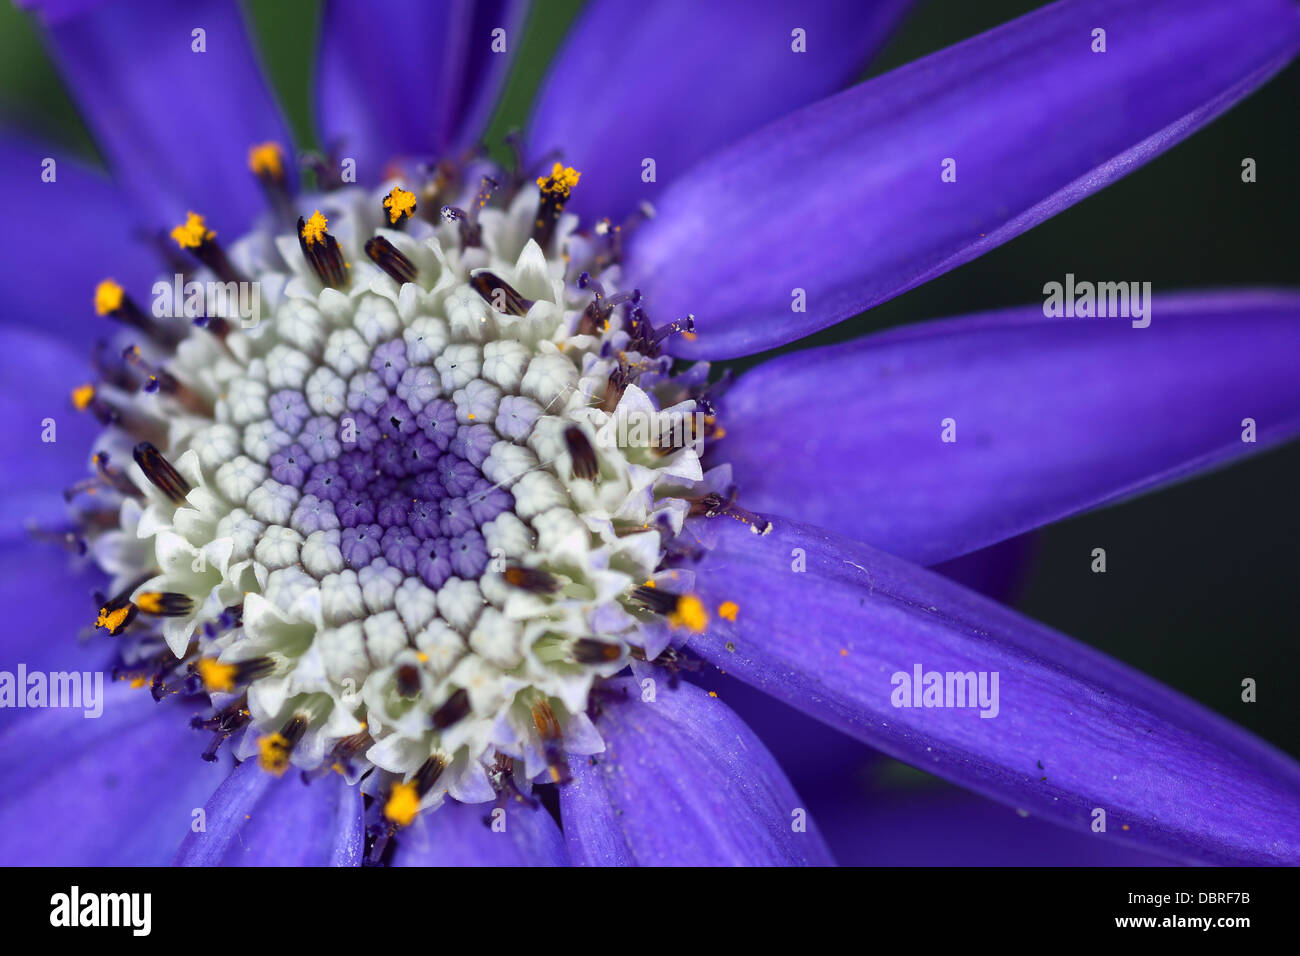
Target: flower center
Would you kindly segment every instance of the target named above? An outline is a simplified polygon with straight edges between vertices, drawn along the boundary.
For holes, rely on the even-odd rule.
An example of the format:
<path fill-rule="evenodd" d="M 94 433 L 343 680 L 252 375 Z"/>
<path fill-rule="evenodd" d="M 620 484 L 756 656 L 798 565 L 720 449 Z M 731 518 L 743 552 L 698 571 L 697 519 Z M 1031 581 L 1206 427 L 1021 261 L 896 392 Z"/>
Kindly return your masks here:
<path fill-rule="evenodd" d="M 380 797 L 393 826 L 449 794 L 468 803 L 491 799 L 503 785 L 564 778 L 564 754 L 594 753 L 604 746 L 584 712 L 595 682 L 624 668 L 630 656 L 653 661 L 671 644 L 674 630 L 703 630 L 709 613 L 691 594 L 690 572 L 671 567 L 675 539 L 688 515 L 725 512 L 761 530 L 761 521 L 728 504 L 726 468 L 702 474 L 701 445 L 714 427 L 702 364 L 677 375 L 659 347 L 667 335 L 691 330 L 690 318 L 655 329 L 634 290 L 618 292 L 620 231 L 606 222 L 585 233 L 563 207 L 580 174 L 559 164 L 527 187 L 494 170 L 458 193 L 446 167 L 371 191 L 346 187 L 319 194 L 293 228 L 280 151 L 264 144 L 250 152 L 250 168 L 266 183 L 275 213 L 228 249 L 194 212 L 171 235 L 197 268 L 155 283 L 148 313 L 111 279 L 96 290 L 95 307 L 129 327 L 121 343 L 99 357 L 103 381 L 76 389 L 73 402 L 107 424 L 91 478 L 72 489 L 90 550 L 116 581 L 95 622 L 122 642 L 122 672 L 151 682 L 156 695 L 205 690 L 214 714 L 195 723 L 215 733 L 206 757 L 237 732 L 236 757 L 257 757 L 267 770 L 339 771 Z M 463 205 L 437 203 L 459 193 Z"/>

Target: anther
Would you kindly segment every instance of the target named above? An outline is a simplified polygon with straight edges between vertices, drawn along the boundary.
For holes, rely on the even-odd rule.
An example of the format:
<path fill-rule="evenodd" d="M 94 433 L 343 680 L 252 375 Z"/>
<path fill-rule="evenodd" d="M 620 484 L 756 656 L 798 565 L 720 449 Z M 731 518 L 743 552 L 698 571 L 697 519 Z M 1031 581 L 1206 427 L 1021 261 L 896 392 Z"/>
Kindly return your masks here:
<path fill-rule="evenodd" d="M 487 270 L 480 270 L 471 276 L 469 284 L 492 308 L 501 313 L 525 317 L 535 301 L 525 298 L 504 280 Z"/>
<path fill-rule="evenodd" d="M 301 249 L 305 258 L 323 284 L 336 289 L 344 289 L 348 283 L 348 269 L 338 242 L 327 230 L 327 218 L 317 209 L 309 219 L 299 217 L 297 229 Z"/>
<path fill-rule="evenodd" d="M 652 585 L 643 585 L 632 589 L 631 597 L 645 608 L 668 619 L 669 624 L 676 628 L 683 628 L 699 633 L 706 628 L 708 621 L 708 614 L 701 600 L 693 595 L 680 595 L 667 592 Z"/>
<path fill-rule="evenodd" d="M 175 504 L 183 504 L 192 487 L 151 442 L 142 442 L 135 446 L 133 453 L 134 459 L 150 482 Z"/>
<path fill-rule="evenodd" d="M 189 211 L 185 222 L 175 227 L 170 234 L 180 248 L 189 252 L 201 263 L 206 266 L 224 282 L 241 282 L 246 281 L 244 276 L 233 267 L 222 248 L 215 240 L 216 233 L 206 227 L 205 216 Z"/>
<path fill-rule="evenodd" d="M 707 517 L 726 516 L 749 526 L 754 534 L 767 535 L 772 530 L 772 522 L 737 505 L 733 500 L 716 493 L 713 493 L 691 501 L 690 515 Z"/>
<path fill-rule="evenodd" d="M 139 609 L 126 596 L 120 595 L 103 604 L 100 608 L 94 627 L 108 629 L 110 636 L 119 636 L 135 618 Z"/>
<path fill-rule="evenodd" d="M 465 688 L 456 690 L 434 713 L 432 717 L 432 724 L 435 729 L 442 730 L 453 725 L 469 714 L 471 709 L 469 695 Z"/>
<path fill-rule="evenodd" d="M 304 735 L 308 726 L 308 720 L 304 715 L 299 714 L 293 716 L 278 732 L 258 738 L 259 763 L 263 770 L 281 776 L 288 767 L 290 758 L 294 748 Z"/>
<path fill-rule="evenodd" d="M 507 568 L 502 574 L 504 579 L 510 586 L 537 594 L 553 593 L 560 589 L 560 582 L 556 577 L 544 571 L 517 565 L 513 565 Z"/>
<path fill-rule="evenodd" d="M 283 148 L 278 142 L 270 141 L 250 146 L 248 154 L 248 167 L 260 182 L 279 219 L 286 223 L 292 221 L 293 210 Z"/>
<path fill-rule="evenodd" d="M 382 202 L 383 207 L 388 217 L 390 225 L 396 227 L 410 219 L 418 208 L 415 194 L 396 185 L 385 197 Z"/>
<path fill-rule="evenodd" d="M 564 441 L 572 461 L 572 469 L 574 477 L 593 481 L 599 473 L 599 463 L 594 448 L 580 426 L 570 425 L 564 430 Z"/>
<path fill-rule="evenodd" d="M 548 247 L 561 214 L 571 194 L 572 190 L 579 182 L 580 173 L 571 167 L 565 167 L 561 162 L 555 162 L 549 175 L 539 177 L 536 181 L 541 193 L 539 205 L 532 236 L 544 250 Z"/>
<path fill-rule="evenodd" d="M 404 283 L 415 281 L 417 274 L 416 266 L 390 242 L 385 238 L 377 236 L 370 239 L 365 243 L 364 250 L 369 258 L 400 285 Z"/>
<path fill-rule="evenodd" d="M 182 336 L 174 330 L 166 328 L 141 310 L 125 292 L 123 288 L 112 279 L 105 279 L 96 286 L 94 304 L 97 315 L 110 317 L 142 332 L 149 338 L 164 345 L 173 346 Z"/>
<path fill-rule="evenodd" d="M 270 657 L 256 657 L 236 662 L 222 662 L 215 658 L 200 658 L 194 665 L 194 669 L 207 692 L 232 693 L 238 688 L 271 673 L 276 665 Z"/>
<path fill-rule="evenodd" d="M 418 814 L 420 801 L 432 788 L 447 765 L 441 758 L 435 755 L 427 759 L 418 769 L 410 781 L 394 784 L 384 805 L 384 817 L 399 827 L 409 826 Z"/>
<path fill-rule="evenodd" d="M 460 240 L 462 248 L 480 247 L 482 243 L 481 229 L 478 222 L 479 211 L 487 204 L 500 183 L 492 177 L 483 176 L 469 211 L 454 206 L 444 205 L 441 209 L 441 215 L 444 221 L 450 223 L 459 223 Z"/>
<path fill-rule="evenodd" d="M 622 655 L 622 649 L 620 645 L 599 639 L 583 637 L 574 641 L 571 647 L 571 654 L 576 662 L 588 665 L 602 663 L 609 663 L 619 660 Z"/>
<path fill-rule="evenodd" d="M 421 691 L 420 671 L 415 665 L 407 663 L 398 667 L 395 673 L 395 684 L 398 694 L 404 698 L 413 698 Z"/>
<path fill-rule="evenodd" d="M 542 740 L 543 751 L 547 761 L 549 774 L 553 782 L 558 784 L 568 782 L 569 778 L 563 759 L 560 747 L 562 740 L 562 732 L 558 721 L 549 703 L 544 699 L 537 702 L 532 709 L 533 722 Z"/>
<path fill-rule="evenodd" d="M 154 592 L 143 592 L 135 598 L 135 603 L 142 612 L 153 616 L 168 617 L 181 617 L 191 615 L 195 608 L 195 602 L 190 596 L 176 592 Z"/>

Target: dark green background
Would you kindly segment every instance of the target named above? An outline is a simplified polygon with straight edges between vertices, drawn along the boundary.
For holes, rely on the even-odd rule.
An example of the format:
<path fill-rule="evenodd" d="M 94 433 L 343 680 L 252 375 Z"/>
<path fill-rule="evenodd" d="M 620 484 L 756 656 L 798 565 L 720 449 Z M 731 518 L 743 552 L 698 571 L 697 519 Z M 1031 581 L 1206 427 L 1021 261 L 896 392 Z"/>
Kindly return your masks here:
<path fill-rule="evenodd" d="M 1037 560 L 1019 605 L 1022 610 L 1141 669 L 1230 717 L 1296 755 L 1300 753 L 1300 672 L 1296 665 L 1300 516 L 1296 498 L 1300 448 L 1293 446 L 1136 501 L 1065 522 L 1039 534 Z M 1123 181 L 968 265 L 816 337 L 814 343 L 837 341 L 892 324 L 1037 301 L 1044 277 L 1064 274 L 1142 276 L 1160 290 L 1253 284 L 1296 285 L 1300 250 L 1296 211 L 1300 210 L 1300 68 L 1294 66 L 1208 128 Z M 4 0 L 0 10 L 0 109 L 6 117 L 92 154 L 94 148 L 28 20 Z M 266 0 L 248 4 L 265 60 L 301 144 L 315 144 L 310 115 L 310 73 L 319 7 L 313 0 Z M 919 4 L 867 75 L 887 70 L 1039 6 L 1013 0 L 936 0 Z M 545 0 L 545 16 L 533 16 L 488 141 L 522 125 L 535 90 L 580 0 Z M 1240 702 L 1240 680 L 1248 675 L 1259 681 L 1259 702 L 1249 706 Z M 1241 184 L 1240 161 L 1247 155 L 1258 161 L 1258 183 Z M 1107 550 L 1108 573 L 1090 573 L 1090 552 L 1096 546 Z"/>

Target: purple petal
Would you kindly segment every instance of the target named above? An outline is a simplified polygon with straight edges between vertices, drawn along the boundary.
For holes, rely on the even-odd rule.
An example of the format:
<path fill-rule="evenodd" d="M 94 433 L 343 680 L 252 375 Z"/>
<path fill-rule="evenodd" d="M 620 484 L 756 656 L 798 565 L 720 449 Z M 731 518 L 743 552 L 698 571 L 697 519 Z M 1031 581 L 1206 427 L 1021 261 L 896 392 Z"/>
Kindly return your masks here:
<path fill-rule="evenodd" d="M 254 759 L 241 764 L 212 795 L 205 808 L 205 829 L 198 831 L 191 827 L 175 856 L 175 866 L 359 866 L 364 850 L 363 801 L 358 787 L 350 786 L 342 776 L 330 774 L 305 784 L 297 771 L 278 776 L 263 771 Z"/>
<path fill-rule="evenodd" d="M 1300 293 L 1259 291 L 1156 298 L 1149 328 L 1133 328 L 1128 319 L 1045 319 L 1037 306 L 903 328 L 844 346 L 806 351 L 774 359 L 745 376 L 724 397 L 726 437 L 718 448 L 719 460 L 731 461 L 744 505 L 826 526 L 922 564 L 937 563 L 1073 514 L 1243 457 L 1300 434 L 1300 389 L 1296 388 L 1295 356 L 1300 353 Z M 1254 419 L 1257 442 L 1242 441 L 1247 419 Z M 954 423 L 956 441 L 943 441 L 947 420 Z"/>
<path fill-rule="evenodd" d="M 1300 862 L 1300 768 L 1283 754 L 1215 714 L 1105 656 L 923 569 L 853 541 L 777 517 L 772 532 L 762 537 L 736 521 L 698 519 L 691 525 L 709 549 L 696 568 L 698 592 L 711 611 L 729 600 L 738 606 L 733 622 L 716 615 L 706 634 L 690 641 L 690 648 L 727 672 L 904 761 L 1012 806 L 1090 835 L 1095 809 L 1106 811 L 1106 837 L 1192 861 L 1248 864 Z M 903 707 L 902 681 L 918 667 L 924 673 L 984 674 L 985 706 Z"/>
<path fill-rule="evenodd" d="M 645 681 L 621 680 L 610 682 L 601 694 L 598 727 L 607 746 L 604 754 L 571 760 L 574 781 L 561 787 L 561 815 L 572 856 L 580 865 L 829 865 L 833 861 L 802 801 L 759 739 L 723 702 L 684 682 L 673 689 L 665 673 L 654 681 L 654 700 L 645 700 Z"/>
<path fill-rule="evenodd" d="M 393 866 L 569 866 L 569 859 L 559 827 L 542 805 L 510 800 L 502 807 L 485 804 L 462 804 L 448 798 L 440 807 L 420 814 L 412 825 L 397 834 L 398 845 L 392 860 Z"/>
<path fill-rule="evenodd" d="M 667 190 L 655 218 L 631 235 L 627 271 L 660 317 L 696 314 L 698 340 L 674 339 L 673 351 L 692 357 L 728 357 L 772 348 L 833 324 L 973 259 L 1128 173 L 1200 128 L 1282 68 L 1300 46 L 1300 11 L 1288 0 L 1099 0 L 1055 4 L 788 116 L 710 159 Z M 1093 29 L 1107 30 L 1106 53 L 1091 52 Z M 941 182 L 942 163 L 955 160 L 956 182 Z M 806 311 L 798 311 L 798 289 L 806 295 Z"/>
<path fill-rule="evenodd" d="M 160 225 L 171 226 L 183 220 L 188 209 L 201 212 L 222 238 L 232 240 L 266 207 L 262 189 L 247 167 L 249 146 L 270 140 L 289 145 L 288 131 L 255 59 L 238 5 L 232 0 L 139 0 L 130 4 L 105 3 L 49 26 L 53 56 L 116 176 Z M 204 30 L 205 53 L 195 51 L 197 29 Z"/>
<path fill-rule="evenodd" d="M 5 302 L 5 322 L 28 325 L 86 343 L 110 329 L 110 320 L 96 317 L 92 299 L 97 282 L 110 276 L 142 300 L 156 269 L 156 256 L 135 233 L 136 217 L 126 196 L 104 176 L 90 169 L 60 148 L 0 137 L 0 199 L 13 226 L 0 265 L 0 294 Z M 54 182 L 42 181 L 46 160 L 54 160 Z"/>
<path fill-rule="evenodd" d="M 0 539 L 7 541 L 25 536 L 29 525 L 60 527 L 67 522 L 62 490 L 86 476 L 93 443 L 102 429 L 92 415 L 74 410 L 69 392 L 87 380 L 89 364 L 84 354 L 36 331 L 0 326 L 0 351 L 11 359 L 0 383 L 0 428 L 7 437 L 11 466 L 0 470 Z"/>
<path fill-rule="evenodd" d="M 324 6 L 317 79 L 318 114 L 324 142 L 356 160 L 362 180 L 378 180 L 386 163 L 397 156 L 433 156 L 464 148 L 483 132 L 520 40 L 528 4 L 519 0 L 407 0 L 332 0 Z M 494 29 L 505 29 L 505 52 L 493 52 Z"/>
<path fill-rule="evenodd" d="M 90 637 L 84 646 L 78 644 L 77 636 L 88 629 L 97 616 L 93 590 L 106 588 L 106 578 L 102 573 L 53 544 L 18 539 L 0 544 L 0 607 L 6 608 L 5 625 L 0 632 L 0 670 L 13 672 L 20 661 L 31 671 L 106 669 L 117 649 L 101 630 Z M 0 713 L 0 727 L 37 711 L 2 709 Z"/>
<path fill-rule="evenodd" d="M 958 790 L 925 788 L 918 792 L 913 789 L 889 793 L 843 794 L 817 814 L 842 866 L 969 866 L 973 867 L 1114 866 L 1170 866 L 1169 860 L 1090 832 L 1072 832 L 1031 817 L 1025 818 L 1008 808 Z"/>
<path fill-rule="evenodd" d="M 538 153 L 556 149 L 583 174 L 570 205 L 573 210 L 620 220 L 641 201 L 659 202 L 662 187 L 708 154 L 776 118 L 839 89 L 854 78 L 909 5 L 905 0 L 874 0 L 868 3 L 839 0 L 806 0 L 794 6 L 783 0 L 717 0 L 707 3 L 671 0 L 641 5 L 620 0 L 592 0 L 577 20 L 544 83 L 530 128 L 529 145 Z M 643 159 L 654 158 L 657 182 L 643 182 Z M 795 28 L 805 30 L 806 53 L 793 52 Z"/>
<path fill-rule="evenodd" d="M 0 738 L 0 864 L 56 866 L 163 865 L 170 859 L 177 839 L 230 768 L 228 762 L 206 763 L 199 757 L 206 740 L 187 726 L 191 711 L 177 701 L 154 702 L 147 689 L 134 689 L 105 679 L 103 713 L 98 719 L 85 719 L 82 709 L 49 709 L 5 727 Z"/>

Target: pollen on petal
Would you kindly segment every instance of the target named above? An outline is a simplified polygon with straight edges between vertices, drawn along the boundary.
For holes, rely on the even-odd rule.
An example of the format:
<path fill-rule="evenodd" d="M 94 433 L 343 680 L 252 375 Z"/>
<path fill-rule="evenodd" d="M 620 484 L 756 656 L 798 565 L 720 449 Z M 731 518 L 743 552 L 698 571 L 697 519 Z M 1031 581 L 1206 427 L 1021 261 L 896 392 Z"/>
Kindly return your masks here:
<path fill-rule="evenodd" d="M 196 249 L 206 241 L 214 237 L 216 233 L 207 228 L 204 217 L 190 210 L 184 223 L 175 227 L 170 234 L 181 249 Z"/>
<path fill-rule="evenodd" d="M 729 621 L 735 621 L 740 607 L 735 602 L 729 601 L 725 601 L 718 606 L 718 616 Z"/>
<path fill-rule="evenodd" d="M 118 310 L 122 305 L 124 298 L 124 289 L 112 279 L 105 279 L 97 285 L 94 298 L 96 313 L 101 316 L 110 314 Z"/>

